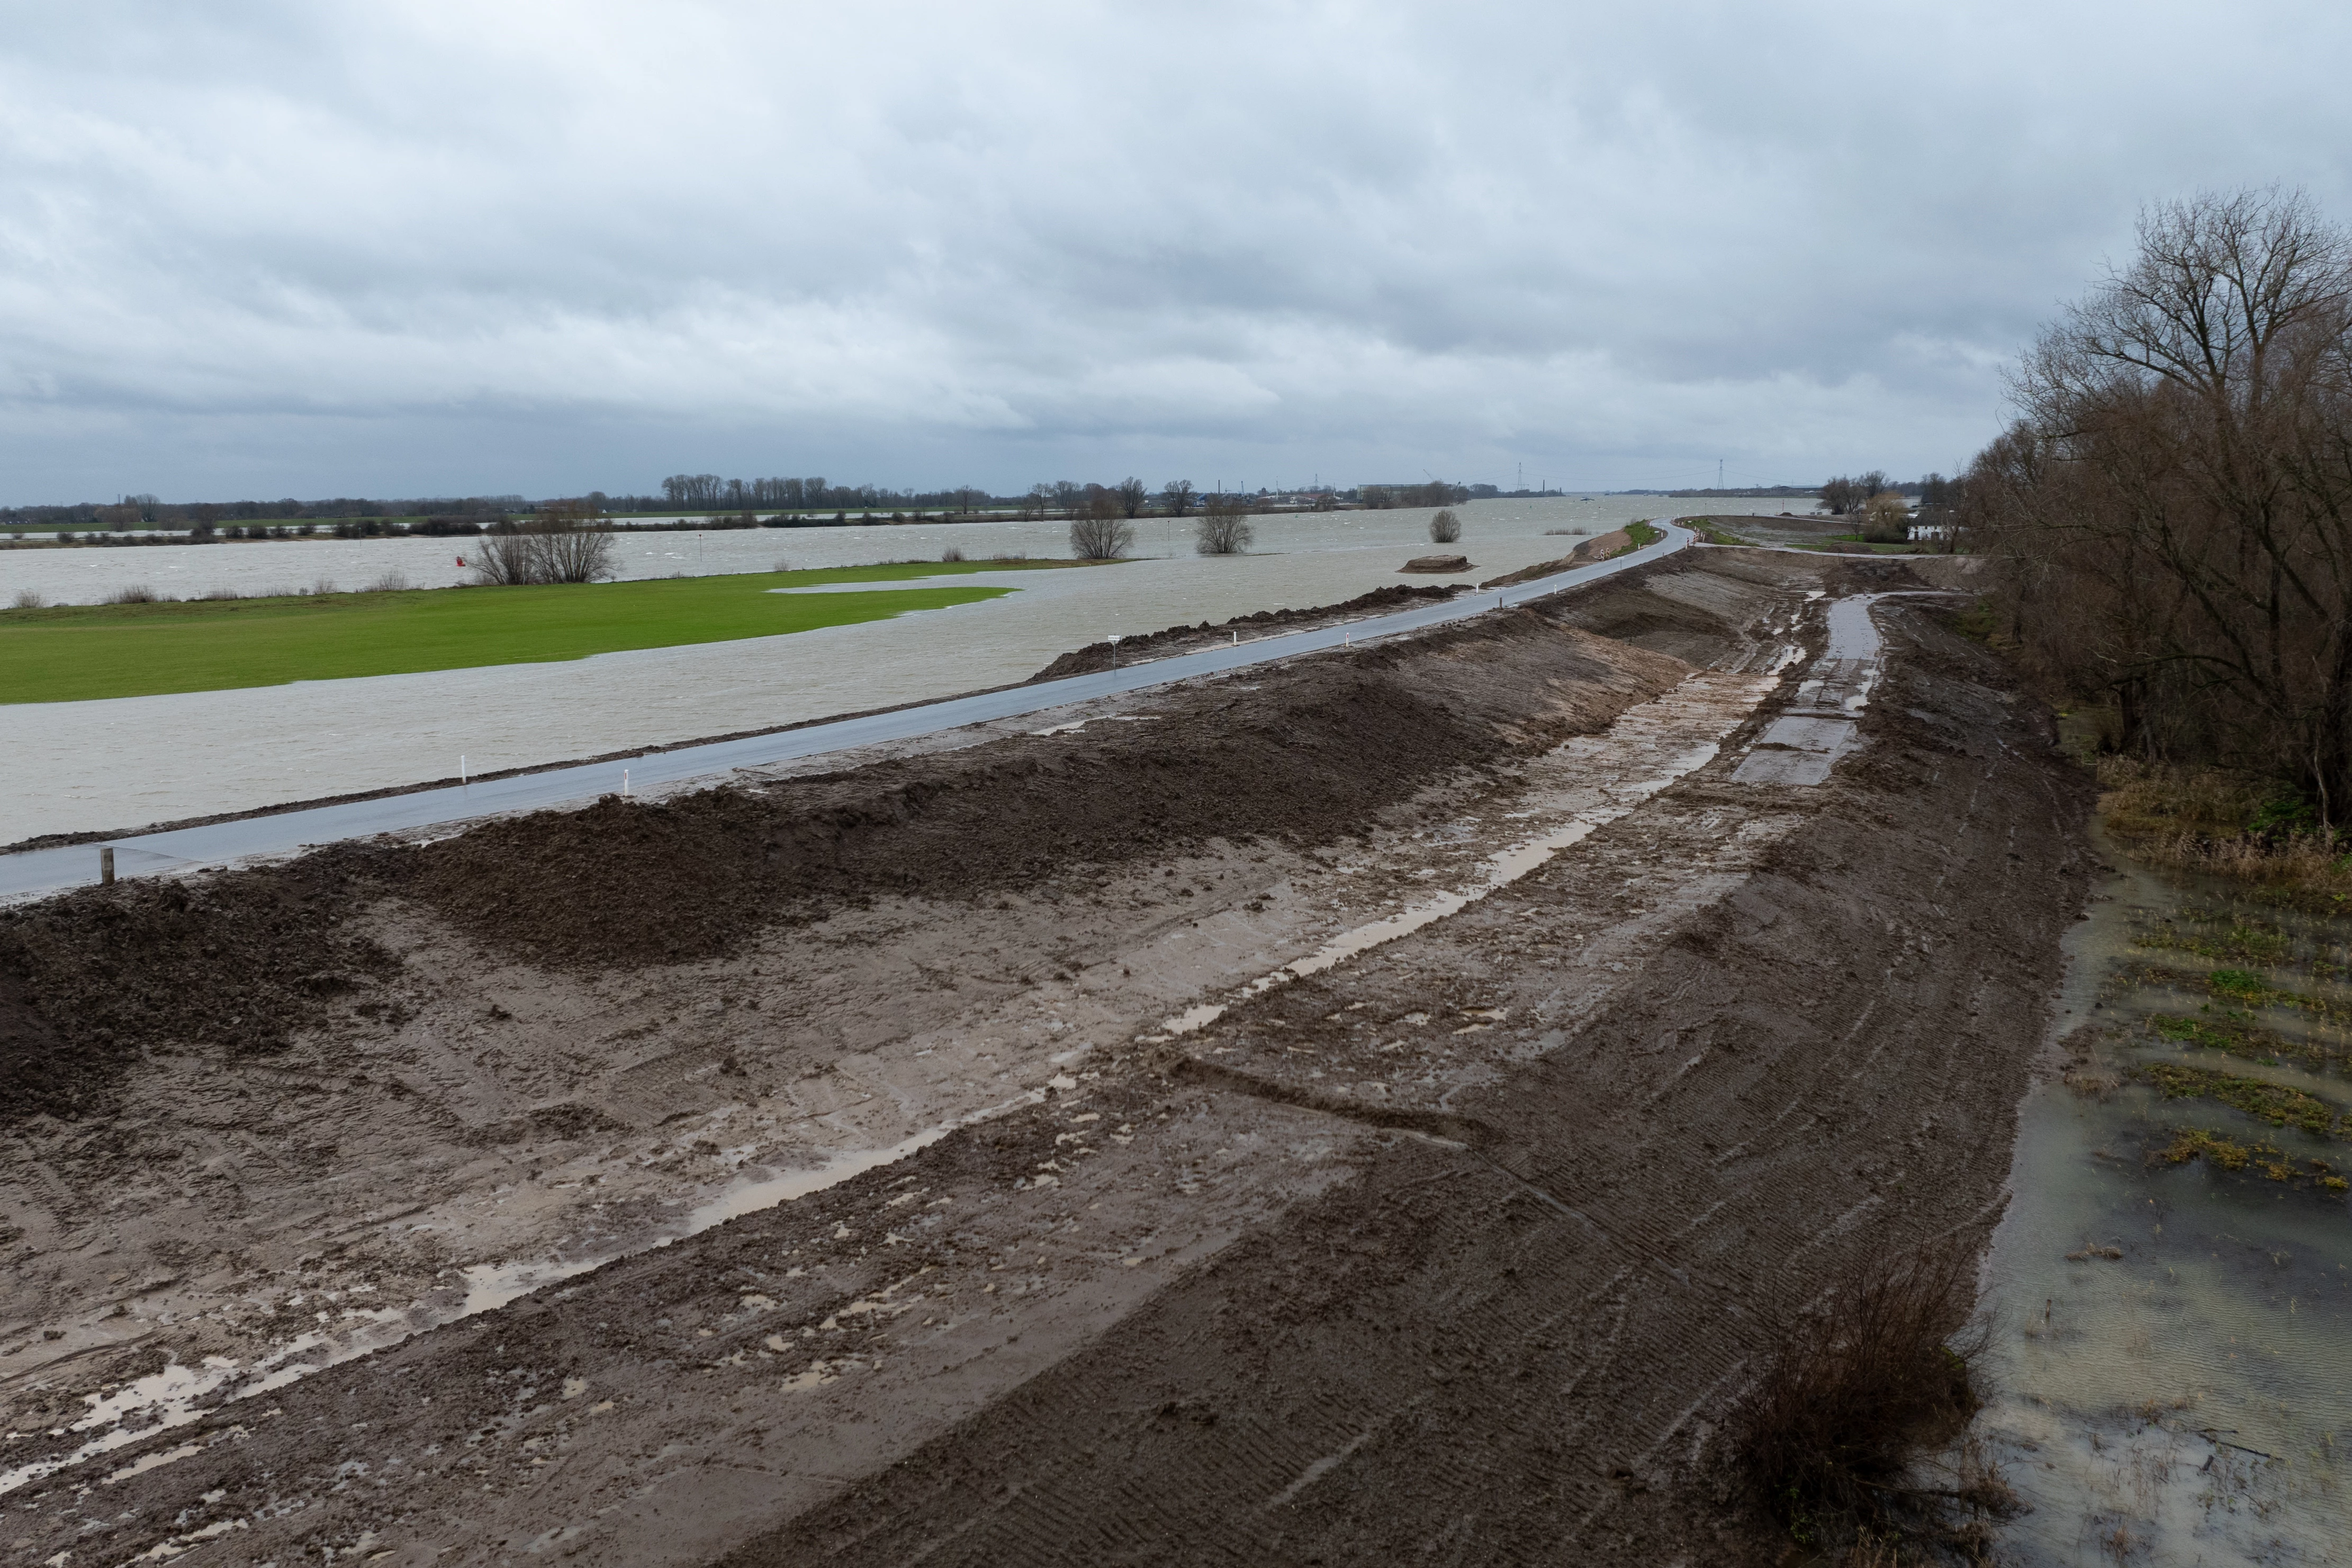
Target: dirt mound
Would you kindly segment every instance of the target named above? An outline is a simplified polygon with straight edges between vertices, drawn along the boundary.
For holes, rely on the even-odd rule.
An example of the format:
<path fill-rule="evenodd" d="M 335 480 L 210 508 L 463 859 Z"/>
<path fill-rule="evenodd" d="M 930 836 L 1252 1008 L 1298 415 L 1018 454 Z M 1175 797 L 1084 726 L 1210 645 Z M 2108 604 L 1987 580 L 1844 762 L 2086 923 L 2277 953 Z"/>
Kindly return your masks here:
<path fill-rule="evenodd" d="M 636 965 L 709 958 L 773 919 L 811 917 L 848 900 L 881 892 L 970 900 L 1087 866 L 1102 868 L 1221 839 L 1325 841 L 1354 834 L 1438 777 L 1601 726 L 1625 707 L 1674 685 L 1685 668 L 1528 616 L 1471 635 L 1443 632 L 1408 646 L 1313 661 L 1270 674 L 1255 689 L 1218 689 L 1171 696 L 1158 723 L 1096 726 L 1076 736 L 1039 736 L 755 789 L 728 787 L 646 805 L 608 796 L 587 808 L 496 822 L 417 850 L 341 850 L 358 873 L 421 903 L 475 936 L 546 964 Z"/>
<path fill-rule="evenodd" d="M 1127 664 L 1180 653 L 1225 641 L 1231 633 L 1318 625 L 1349 616 L 1402 609 L 1420 603 L 1449 599 L 1457 590 L 1453 586 L 1398 584 L 1381 587 L 1335 605 L 1256 612 L 1214 625 L 1204 620 L 1196 626 L 1176 626 L 1159 632 L 1121 638 L 1118 646 L 1118 661 Z M 1111 668 L 1113 646 L 1106 640 L 1067 652 L 1031 678 L 1034 682 Z"/>
<path fill-rule="evenodd" d="M 122 1073 L 138 1056 L 189 1049 L 260 1055 L 283 1048 L 291 1031 L 322 1017 L 331 999 L 379 980 L 398 966 L 391 953 L 343 929 L 350 906 L 339 876 L 312 860 L 265 872 L 232 874 L 193 882 L 136 880 L 0 911 L 0 1126 L 39 1113 L 72 1120 L 107 1113 Z"/>
<path fill-rule="evenodd" d="M 1445 574 L 1464 573 L 1473 569 L 1467 556 L 1457 554 L 1445 554 L 1412 558 L 1398 570 L 1404 573 Z"/>
<path fill-rule="evenodd" d="M 1550 562 L 1539 563 L 1482 583 L 1479 587 L 1486 589 L 1514 585 L 1604 560 L 1633 545 L 1631 535 L 1622 529 L 1591 538 L 1577 546 L 1568 555 Z"/>

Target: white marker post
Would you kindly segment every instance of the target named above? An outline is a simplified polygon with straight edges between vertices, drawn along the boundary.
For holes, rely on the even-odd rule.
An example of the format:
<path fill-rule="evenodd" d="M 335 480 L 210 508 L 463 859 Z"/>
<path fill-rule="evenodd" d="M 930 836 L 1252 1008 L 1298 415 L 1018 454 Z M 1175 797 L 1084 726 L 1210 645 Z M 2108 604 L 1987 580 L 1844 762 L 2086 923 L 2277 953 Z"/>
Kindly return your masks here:
<path fill-rule="evenodd" d="M 633 794 L 630 782 L 630 770 L 624 768 L 624 788 L 622 793 L 625 798 L 631 797 Z"/>
<path fill-rule="evenodd" d="M 1120 634 L 1111 634 L 1108 639 L 1110 647 L 1110 667 L 1114 671 L 1117 668 L 1117 647 L 1120 637 Z"/>
<path fill-rule="evenodd" d="M 467 786 L 469 783 L 469 779 L 467 757 L 461 752 L 461 787 Z"/>

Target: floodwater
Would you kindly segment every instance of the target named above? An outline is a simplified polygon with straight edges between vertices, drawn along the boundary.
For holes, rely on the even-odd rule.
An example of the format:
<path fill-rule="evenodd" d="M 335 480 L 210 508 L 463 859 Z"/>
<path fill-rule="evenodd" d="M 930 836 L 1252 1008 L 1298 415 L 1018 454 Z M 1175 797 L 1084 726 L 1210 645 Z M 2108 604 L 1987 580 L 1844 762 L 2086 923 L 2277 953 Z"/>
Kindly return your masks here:
<path fill-rule="evenodd" d="M 1024 680 L 1065 650 L 1103 638 L 1275 608 L 1327 604 L 1399 581 L 1398 566 L 1430 547 L 1427 509 L 1259 517 L 1252 554 L 1206 559 L 1191 553 L 1191 524 L 1177 519 L 1139 520 L 1135 560 L 1106 570 L 992 574 L 986 581 L 1018 591 L 986 603 L 782 637 L 605 655 L 589 659 L 87 702 L 6 705 L 0 769 L 0 842 L 59 831 L 125 831 L 158 822 L 394 786 L 474 772 L 541 764 L 919 700 Z M 456 584 L 467 540 L 249 542 L 184 547 L 0 550 L 0 604 L 28 588 L 56 602 L 90 602 L 133 583 L 184 596 L 222 588 L 260 594 L 327 580 L 356 589 L 394 572 L 416 587 Z M 951 545 L 971 558 L 1067 555 L 1065 522 L 1005 522 L 623 534 L 615 559 L 624 578 L 761 571 L 937 557 Z M 1633 519 L 1693 510 L 1666 497 L 1475 501 L 1458 508 L 1474 580 L 1564 554 L 1578 542 L 1548 530 L 1606 531 Z"/>
<path fill-rule="evenodd" d="M 418 588 L 457 585 L 472 578 L 457 562 L 477 542 L 457 537 L 435 539 L 238 541 L 206 545 L 0 550 L 0 604 L 30 588 L 53 604 L 96 603 L 123 586 L 143 585 L 181 598 L 230 589 L 250 595 L 310 590 L 321 583 L 344 591 L 363 590 L 392 574 Z M 935 560 L 951 545 L 976 561 L 1004 553 L 1050 560 L 1069 556 L 1067 522 L 1049 520 L 694 531 L 622 531 L 615 536 L 614 568 L 620 580 L 840 566 L 903 559 Z M 1466 533 L 1460 546 L 1491 575 L 1501 570 L 1479 555 L 1478 546 L 1541 536 L 1546 529 L 1581 526 L 1597 531 L 1691 508 L 1669 497 L 1603 496 L 1476 501 L 1456 506 Z M 1255 553 L 1296 553 L 1404 545 L 1427 552 L 1428 508 L 1284 514 L 1254 518 Z M 1135 558 L 1193 558 L 1192 521 L 1149 517 L 1136 520 Z M 1745 506 L 1718 500 L 1706 505 L 1737 511 Z M 1773 498 L 1774 510 L 1800 503 Z"/>
<path fill-rule="evenodd" d="M 2352 921 L 2288 915 L 2248 900 L 2242 888 L 2137 868 L 2109 849 L 2118 871 L 2073 935 L 2058 1028 L 2090 1054 L 2025 1102 L 2009 1207 L 1988 1262 L 1992 1397 L 1978 1425 L 2031 1511 L 2000 1531 L 2003 1558 L 2024 1568 L 2106 1563 L 2319 1563 L 2352 1561 L 2352 1207 L 2342 1182 L 2352 1168 L 2352 1079 L 2346 1077 Z M 2294 1120 L 2334 1121 L 2332 1135 L 2281 1124 L 2210 1096 L 2221 1079 L 2300 1093 Z M 2218 1156 L 2179 1158 L 2182 1130 L 2223 1140 Z"/>

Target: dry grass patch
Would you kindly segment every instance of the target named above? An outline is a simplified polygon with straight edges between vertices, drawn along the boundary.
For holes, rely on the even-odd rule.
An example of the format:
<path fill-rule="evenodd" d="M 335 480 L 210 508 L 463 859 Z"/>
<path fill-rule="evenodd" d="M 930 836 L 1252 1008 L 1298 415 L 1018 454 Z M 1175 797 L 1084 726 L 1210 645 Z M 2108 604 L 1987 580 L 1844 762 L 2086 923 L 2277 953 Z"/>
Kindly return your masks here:
<path fill-rule="evenodd" d="M 2101 815 L 2109 832 L 2137 858 L 2156 866 L 2223 878 L 2245 885 L 2277 901 L 2335 913 L 2352 895 L 2352 858 L 2336 833 L 2312 821 L 2298 803 L 2282 800 L 2276 783 L 2221 769 L 2172 767 L 2110 754 L 2097 759 Z"/>
<path fill-rule="evenodd" d="M 1750 1487 L 1801 1545 L 1883 1563 L 1900 1546 L 1974 1558 L 1989 1542 L 1988 1521 L 2011 1517 L 2019 1510 L 2014 1494 L 1979 1450 L 1966 1447 L 1946 1478 L 1928 1475 L 1928 1458 L 1958 1440 L 1980 1404 L 1971 1384 L 1970 1364 L 1984 1344 L 1981 1326 L 1972 1325 L 1974 1257 L 1961 1247 L 1946 1246 L 1910 1258 L 1871 1259 L 1832 1288 L 1821 1309 L 1793 1324 L 1773 1361 L 1731 1416 L 1732 1448 Z"/>

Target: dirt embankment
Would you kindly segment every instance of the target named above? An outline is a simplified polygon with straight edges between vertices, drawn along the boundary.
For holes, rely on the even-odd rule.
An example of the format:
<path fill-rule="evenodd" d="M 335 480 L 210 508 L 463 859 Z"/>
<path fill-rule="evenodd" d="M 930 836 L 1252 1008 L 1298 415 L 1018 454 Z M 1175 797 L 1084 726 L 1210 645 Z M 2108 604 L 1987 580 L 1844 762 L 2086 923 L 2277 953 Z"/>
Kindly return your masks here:
<path fill-rule="evenodd" d="M 1366 616 L 1391 613 L 1422 603 L 1444 601 L 1461 590 L 1458 585 L 1395 585 L 1381 587 L 1335 605 L 1255 612 L 1216 625 L 1204 621 L 1196 626 L 1176 626 L 1160 631 L 1121 638 L 1115 648 L 1118 664 L 1126 665 L 1227 644 L 1237 632 L 1245 639 L 1274 632 L 1313 628 Z M 1033 683 L 1112 668 L 1114 646 L 1106 640 L 1065 653 L 1032 678 Z"/>
<path fill-rule="evenodd" d="M 1990 658 L 1907 609 L 1863 752 L 1818 790 L 1731 782 L 1786 653 L 1818 635 L 1803 596 L 1900 569 L 1714 553 L 1427 637 L 1162 694 L 1125 720 L 862 773 L 647 808 L 617 850 L 593 813 L 341 861 L 346 930 L 403 958 L 366 1017 L 336 1000 L 323 1026 L 280 1003 L 289 1045 L 272 1058 L 136 1057 L 120 1069 L 121 1119 L 78 1130 L 31 1118 L 9 1206 L 33 1222 L 0 1350 L 14 1466 L 68 1456 L 80 1402 L 132 1369 L 237 1351 L 222 1335 L 337 1331 L 314 1311 L 399 1314 L 498 1227 L 556 1214 L 567 1258 L 719 1182 L 788 1129 L 853 1125 L 889 1163 L 117 1449 L 99 1465 L 180 1457 L 83 1497 L 87 1468 L 23 1487 L 0 1536 L 36 1561 L 79 1543 L 115 1558 L 209 1541 L 240 1562 L 354 1551 L 396 1563 L 499 1561 L 542 1550 L 593 1563 L 1765 1560 L 1776 1549 L 1719 1490 L 1706 1435 L 1778 1323 L 1855 1255 L 1989 1222 L 2005 1169 L 2009 1119 L 2079 885 L 2081 794 Z M 151 1142 L 216 1138 L 174 1249 L 139 1260 L 136 1215 L 89 1198 L 127 1175 L 68 1146 L 134 1122 Z M 1242 984 L 1441 889 L 1486 894 L 1408 938 L 1251 999 Z M 1481 858 L 1573 823 L 1585 836 L 1534 874 L 1486 893 Z M 259 972 L 222 921 L 164 943 Z M 479 1163 L 460 1167 L 381 1141 L 404 1119 Z M 53 941 L 99 916 L 91 895 L 50 904 Z M 1159 1022 L 1204 996 L 1233 1005 L 1191 1034 Z M 533 1125 L 552 1100 L 606 1118 Z M 652 911 L 620 935 L 598 927 L 624 906 Z M 1234 846 L 1214 802 L 1260 842 Z"/>
<path fill-rule="evenodd" d="M 1535 563 L 1498 577 L 1484 581 L 1479 585 L 1482 590 L 1516 585 L 1608 559 L 1633 545 L 1633 542 L 1627 531 L 1616 530 L 1595 537 L 1577 545 L 1569 555 L 1552 561 Z"/>

